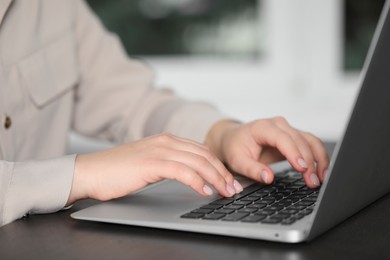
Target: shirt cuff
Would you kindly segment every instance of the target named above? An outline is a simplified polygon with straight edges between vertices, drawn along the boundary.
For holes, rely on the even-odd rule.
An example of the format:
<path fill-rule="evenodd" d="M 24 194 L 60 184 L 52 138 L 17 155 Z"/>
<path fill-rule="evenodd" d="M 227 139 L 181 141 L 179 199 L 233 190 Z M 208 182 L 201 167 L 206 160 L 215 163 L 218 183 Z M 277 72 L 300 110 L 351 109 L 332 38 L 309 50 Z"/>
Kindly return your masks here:
<path fill-rule="evenodd" d="M 3 212 L 3 224 L 11 222 L 27 214 L 48 213 L 59 211 L 64 207 L 68 199 L 71 190 L 73 178 L 76 154 L 48 160 L 37 161 L 15 162 L 13 164 L 10 181 L 5 196 Z"/>

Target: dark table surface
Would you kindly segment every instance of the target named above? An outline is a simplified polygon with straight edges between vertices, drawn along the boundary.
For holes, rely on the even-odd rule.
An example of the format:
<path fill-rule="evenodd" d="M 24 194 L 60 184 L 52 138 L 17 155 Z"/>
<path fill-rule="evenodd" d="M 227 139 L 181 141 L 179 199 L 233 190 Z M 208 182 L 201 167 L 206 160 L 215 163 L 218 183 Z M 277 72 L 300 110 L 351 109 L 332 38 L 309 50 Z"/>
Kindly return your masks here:
<path fill-rule="evenodd" d="M 52 214 L 42 215 L 33 215 L 17 221 L 0 228 L 0 259 L 183 259 L 187 260 L 198 259 L 284 259 L 290 260 L 309 259 L 390 259 L 390 193 L 373 204 L 312 241 L 298 244 L 286 244 L 247 239 L 156 229 L 76 220 L 69 217 L 71 213 L 100 202 L 91 200 L 81 201 L 75 204 L 71 209 Z"/>

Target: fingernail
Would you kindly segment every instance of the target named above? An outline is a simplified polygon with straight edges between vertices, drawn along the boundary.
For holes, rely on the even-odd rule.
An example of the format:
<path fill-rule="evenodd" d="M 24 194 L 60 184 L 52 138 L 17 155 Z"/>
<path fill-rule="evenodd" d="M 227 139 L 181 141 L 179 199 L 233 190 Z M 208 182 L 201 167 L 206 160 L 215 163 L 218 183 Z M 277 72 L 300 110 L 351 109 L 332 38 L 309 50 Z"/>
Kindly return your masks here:
<path fill-rule="evenodd" d="M 205 185 L 204 185 L 203 189 L 204 193 L 208 195 L 209 196 L 213 194 L 213 192 L 211 188 L 209 186 Z"/>
<path fill-rule="evenodd" d="M 300 166 L 304 168 L 308 168 L 308 166 L 305 160 L 301 158 L 300 157 L 297 161 L 297 162 Z"/>
<path fill-rule="evenodd" d="M 261 177 L 263 182 L 267 184 L 269 183 L 269 179 L 267 171 L 263 170 L 261 173 Z"/>
<path fill-rule="evenodd" d="M 241 184 L 236 180 L 234 180 L 234 187 L 236 191 L 236 193 L 241 193 L 239 192 L 243 191 L 243 188 Z"/>
<path fill-rule="evenodd" d="M 316 174 L 312 173 L 314 174 L 311 174 L 310 179 L 315 186 L 320 186 L 320 182 Z"/>
<path fill-rule="evenodd" d="M 323 177 L 325 180 L 326 174 L 327 176 L 328 169 L 325 169 L 323 173 Z"/>
<path fill-rule="evenodd" d="M 232 195 L 236 194 L 236 191 L 230 186 L 232 185 L 227 184 L 226 187 L 227 190 L 230 195 Z"/>

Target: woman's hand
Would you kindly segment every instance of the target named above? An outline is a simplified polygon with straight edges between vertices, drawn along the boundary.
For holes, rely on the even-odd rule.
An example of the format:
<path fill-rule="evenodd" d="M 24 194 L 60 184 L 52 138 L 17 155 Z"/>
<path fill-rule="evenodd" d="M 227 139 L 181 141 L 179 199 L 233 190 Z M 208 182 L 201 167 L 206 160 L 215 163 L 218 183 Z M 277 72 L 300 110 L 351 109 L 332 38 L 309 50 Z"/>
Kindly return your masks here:
<path fill-rule="evenodd" d="M 272 183 L 274 175 L 268 164 L 274 162 L 284 159 L 287 159 L 294 168 L 303 174 L 306 184 L 312 188 L 318 187 L 323 180 L 327 168 L 329 164 L 329 159 L 325 148 L 322 142 L 316 137 L 309 133 L 300 131 L 290 126 L 284 118 L 280 117 L 276 117 L 268 119 L 258 120 L 245 124 L 240 124 L 236 122 L 227 120 L 219 122 L 212 127 L 207 136 L 205 143 L 217 156 L 220 160 L 228 164 L 231 169 L 252 179 L 265 183 Z"/>
<path fill-rule="evenodd" d="M 208 184 L 212 185 L 222 196 L 229 197 L 242 190 L 242 186 L 237 182 L 219 159 L 210 151 L 208 147 L 190 140 L 177 137 L 167 134 L 155 135 L 133 143 L 126 144 L 104 151 L 77 156 L 76 161 L 75 171 L 71 193 L 67 203 L 69 205 L 80 199 L 87 198 L 102 200 L 107 200 L 124 196 L 148 185 L 166 179 L 174 179 L 187 185 L 204 196 L 211 195 L 213 191 Z"/>

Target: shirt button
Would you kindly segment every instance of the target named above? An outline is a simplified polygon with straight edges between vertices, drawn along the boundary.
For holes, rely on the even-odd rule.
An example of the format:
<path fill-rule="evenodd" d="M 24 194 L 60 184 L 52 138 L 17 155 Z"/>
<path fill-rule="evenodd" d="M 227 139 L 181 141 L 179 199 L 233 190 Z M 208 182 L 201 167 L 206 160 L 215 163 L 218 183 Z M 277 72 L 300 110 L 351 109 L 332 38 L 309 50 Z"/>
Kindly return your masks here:
<path fill-rule="evenodd" d="M 8 116 L 6 116 L 4 121 L 4 125 L 5 129 L 9 129 L 11 127 L 12 123 L 12 121 L 10 117 Z"/>

